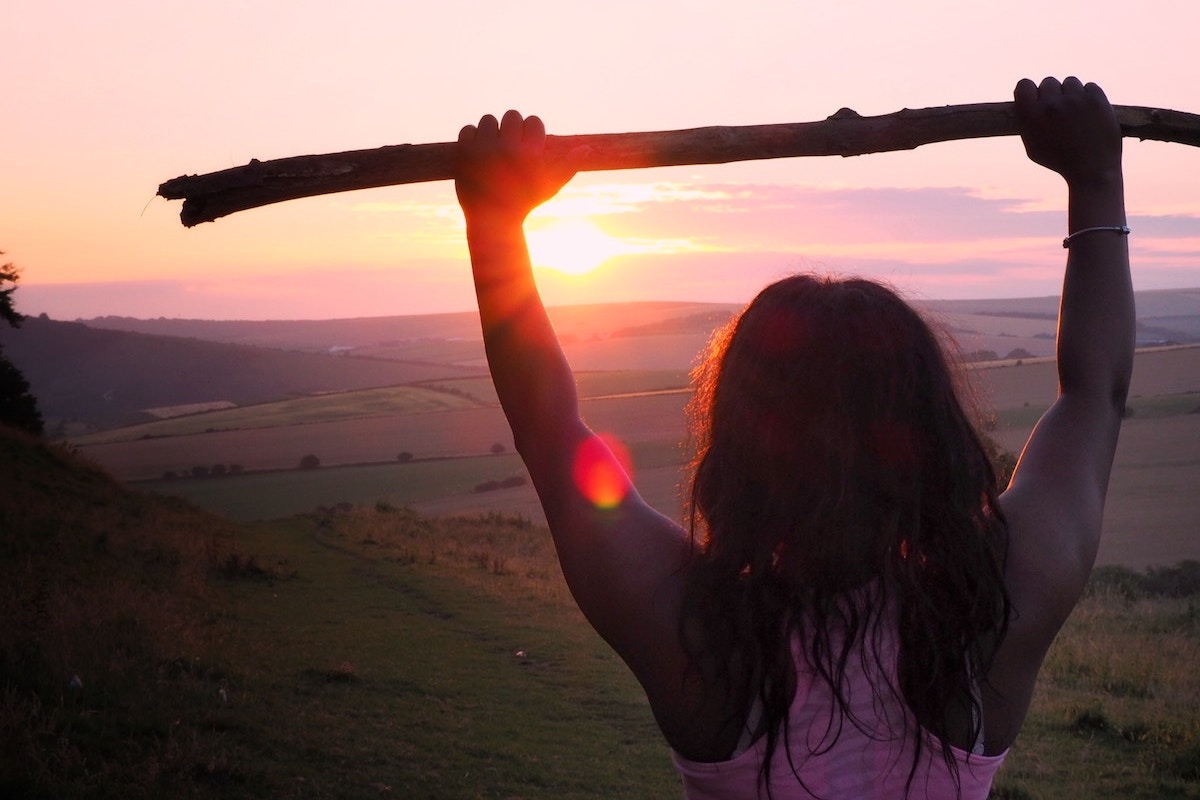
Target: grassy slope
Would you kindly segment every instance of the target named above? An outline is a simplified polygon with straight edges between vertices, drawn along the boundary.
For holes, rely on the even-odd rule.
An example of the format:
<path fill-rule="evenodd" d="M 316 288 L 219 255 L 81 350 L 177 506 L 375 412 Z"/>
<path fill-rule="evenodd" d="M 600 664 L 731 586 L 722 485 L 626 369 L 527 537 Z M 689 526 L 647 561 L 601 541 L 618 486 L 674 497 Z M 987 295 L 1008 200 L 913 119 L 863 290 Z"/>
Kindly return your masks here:
<path fill-rule="evenodd" d="M 229 750 L 209 712 L 225 675 L 203 656 L 211 633 L 207 576 L 227 565 L 234 574 L 245 566 L 232 543 L 233 528 L 176 500 L 131 493 L 99 470 L 0 426 L 0 687 L 0 797 L 152 796 L 155 791 L 186 795 L 198 784 L 223 785 L 228 777 Z"/>
<path fill-rule="evenodd" d="M 387 787 L 401 797 L 573 797 L 668 796 L 679 791 L 667 755 L 632 678 L 573 610 L 560 603 L 546 604 L 544 591 L 557 592 L 558 573 L 545 570 L 528 579 L 516 554 L 536 532 L 496 519 L 482 526 L 460 521 L 450 525 L 430 525 L 401 510 L 301 518 L 257 529 L 252 535 L 262 546 L 285 550 L 297 579 L 270 588 L 247 587 L 235 603 L 240 625 L 231 649 L 243 654 L 248 686 L 231 700 L 232 712 L 253 728 L 264 756 L 273 760 L 279 791 L 289 796 L 365 797 L 377 795 Z M 271 722 L 282 717 L 294 721 L 284 727 Z"/>
<path fill-rule="evenodd" d="M 566 602 L 543 532 L 497 520 L 431 526 L 402 511 L 373 511 L 375 522 L 363 528 L 358 517 L 302 517 L 240 530 L 173 500 L 129 492 L 103 474 L 61 452 L 0 431 L 0 527 L 4 557 L 0 565 L 0 797 L 371 797 L 391 792 L 403 797 L 605 797 L 673 793 L 678 785 L 639 692 L 629 675 Z M 410 550 L 379 559 L 368 541 L 398 527 Z M 540 568 L 522 566 L 536 553 Z"/>
<path fill-rule="evenodd" d="M 174 501 L 129 492 L 68 455 L 0 434 L 0 529 L 3 533 L 0 628 L 0 796 L 193 797 L 677 797 L 678 783 L 644 701 L 627 671 L 585 625 L 566 594 L 546 532 L 517 519 L 433 521 L 387 506 L 339 511 L 235 528 Z M 1194 573 L 1190 597 L 1147 599 L 1135 575 L 1117 570 L 1079 610 L 1050 654 L 1027 727 L 997 783 L 996 797 L 1200 797 L 1200 629 Z M 1162 589 L 1179 583 L 1180 571 L 1151 581 Z"/>

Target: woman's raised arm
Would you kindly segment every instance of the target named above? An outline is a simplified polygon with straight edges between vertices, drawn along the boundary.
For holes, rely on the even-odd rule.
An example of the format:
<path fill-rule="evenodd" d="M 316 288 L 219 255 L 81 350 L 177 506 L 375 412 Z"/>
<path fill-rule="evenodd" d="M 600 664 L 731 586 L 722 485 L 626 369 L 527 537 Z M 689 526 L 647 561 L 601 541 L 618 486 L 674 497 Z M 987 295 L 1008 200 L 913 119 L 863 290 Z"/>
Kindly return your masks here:
<path fill-rule="evenodd" d="M 680 569 L 688 551 L 687 535 L 680 527 L 646 506 L 606 444 L 580 418 L 574 378 L 537 291 L 522 225 L 530 210 L 554 195 L 570 179 L 583 152 L 572 152 L 563 163 L 550 163 L 544 157 L 545 131 L 541 120 L 509 111 L 499 123 L 489 115 L 460 132 L 455 186 L 463 210 L 487 358 L 499 399 L 546 515 L 568 587 L 590 623 L 625 660 L 642 683 L 657 712 L 674 703 L 669 697 L 680 692 L 684 663 L 679 638 Z M 609 475 L 623 488 L 623 494 L 599 505 L 585 493 L 587 473 Z"/>

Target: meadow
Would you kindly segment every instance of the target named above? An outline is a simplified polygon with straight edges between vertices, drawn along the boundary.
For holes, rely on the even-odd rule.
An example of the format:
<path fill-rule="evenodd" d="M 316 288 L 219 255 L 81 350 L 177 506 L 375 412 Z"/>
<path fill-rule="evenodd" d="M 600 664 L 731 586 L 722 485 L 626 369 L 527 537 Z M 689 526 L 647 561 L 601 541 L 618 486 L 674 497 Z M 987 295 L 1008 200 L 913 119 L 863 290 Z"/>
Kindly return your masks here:
<path fill-rule="evenodd" d="M 4 574 L 0 595 L 0 797 L 195 798 L 588 798 L 680 796 L 678 780 L 639 689 L 623 665 L 585 623 L 568 595 L 546 531 L 528 519 L 498 513 L 432 518 L 386 503 L 328 508 L 265 522 L 235 524 L 159 494 L 132 491 L 68 452 L 0 431 L 0 478 L 10 490 L 0 503 Z M 1025 730 L 996 780 L 993 798 L 1200 798 L 1200 578 L 1200 563 L 1146 571 L 1104 568 L 1049 655 Z"/>
<path fill-rule="evenodd" d="M 487 378 L 456 378 L 394 388 L 323 395 L 162 420 L 78 438 L 75 445 L 121 478 L 148 488 L 178 495 L 239 520 L 268 518 L 337 504 L 368 505 L 380 501 L 437 515 L 497 511 L 543 520 L 529 485 L 479 493 L 477 485 L 523 474 L 512 456 L 511 436 Z M 1144 349 L 1136 355 L 1134 379 L 1111 483 L 1100 562 L 1138 568 L 1200 558 L 1199 516 L 1190 498 L 1200 480 L 1200 368 L 1200 346 Z M 685 417 L 687 370 L 674 368 L 581 371 L 578 380 L 583 413 L 593 428 L 615 435 L 631 449 L 639 490 L 655 506 L 674 516 L 682 509 L 681 487 L 687 455 Z M 986 428 L 1002 448 L 1015 454 L 1054 396 L 1056 381 L 1053 359 L 1035 358 L 978 364 L 967 369 Z M 626 342 L 590 342 L 579 358 L 590 366 L 638 349 Z M 307 453 L 317 455 L 322 466 L 315 471 L 296 468 Z M 210 471 L 221 464 L 223 477 L 191 477 L 195 466 Z M 240 474 L 228 474 L 233 463 Z"/>
<path fill-rule="evenodd" d="M 417 338 L 376 348 L 413 358 L 415 380 L 399 385 L 232 404 L 81 436 L 62 448 L 0 431 L 0 739 L 0 797 L 47 798 L 679 797 L 679 784 L 639 687 L 574 608 L 489 381 L 478 376 L 479 342 Z M 1200 346 L 1140 350 L 1108 502 L 1100 570 L 1048 657 L 1025 730 L 996 781 L 993 798 L 1200 798 L 1200 537 L 1192 497 L 1200 478 Z M 640 492 L 665 513 L 679 514 L 686 448 L 687 364 L 712 326 L 711 315 L 652 321 L 635 336 L 596 335 L 583 316 L 562 324 L 588 422 L 629 445 Z M 969 368 L 987 433 L 1013 452 L 1054 396 L 1054 364 L 1038 355 Z M 1026 315 L 988 317 L 979 336 L 1008 344 L 1018 323 L 1027 343 L 1041 342 L 1047 320 Z M 319 467 L 298 468 L 305 455 L 319 456 Z"/>

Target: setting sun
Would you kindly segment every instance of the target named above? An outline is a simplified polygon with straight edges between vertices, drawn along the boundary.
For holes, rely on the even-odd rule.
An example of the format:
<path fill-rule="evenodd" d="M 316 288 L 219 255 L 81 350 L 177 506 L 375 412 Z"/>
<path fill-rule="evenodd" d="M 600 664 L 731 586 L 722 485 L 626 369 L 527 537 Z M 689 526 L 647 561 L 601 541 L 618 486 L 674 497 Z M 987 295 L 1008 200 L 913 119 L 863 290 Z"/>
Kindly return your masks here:
<path fill-rule="evenodd" d="M 583 219 L 549 218 L 540 224 L 531 219 L 527 237 L 534 266 L 554 270 L 571 275 L 581 275 L 591 272 L 612 257 L 640 251 L 637 246 L 606 233 L 593 222 Z"/>

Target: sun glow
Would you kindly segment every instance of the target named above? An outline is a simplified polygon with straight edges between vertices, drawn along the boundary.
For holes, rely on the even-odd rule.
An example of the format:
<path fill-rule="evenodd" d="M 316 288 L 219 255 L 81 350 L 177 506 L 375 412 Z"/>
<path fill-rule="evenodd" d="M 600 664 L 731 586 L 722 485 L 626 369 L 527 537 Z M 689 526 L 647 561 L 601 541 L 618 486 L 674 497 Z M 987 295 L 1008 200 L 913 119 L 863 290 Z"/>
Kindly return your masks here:
<path fill-rule="evenodd" d="M 612 257 L 643 251 L 638 245 L 608 234 L 589 219 L 556 217 L 538 221 L 531 220 L 527 236 L 533 266 L 554 270 L 571 275 L 582 275 L 597 269 Z"/>

